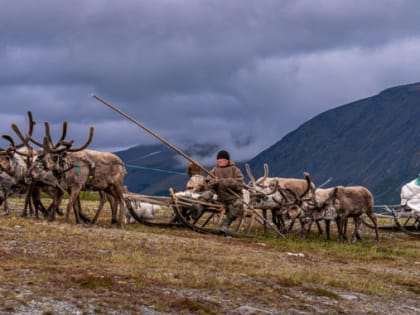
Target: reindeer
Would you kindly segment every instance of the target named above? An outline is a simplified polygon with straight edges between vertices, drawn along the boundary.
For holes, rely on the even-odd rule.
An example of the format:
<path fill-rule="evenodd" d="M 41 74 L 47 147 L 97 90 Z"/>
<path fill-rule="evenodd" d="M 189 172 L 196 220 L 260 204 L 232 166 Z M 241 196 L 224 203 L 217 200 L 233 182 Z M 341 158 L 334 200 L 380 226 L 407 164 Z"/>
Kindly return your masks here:
<path fill-rule="evenodd" d="M 311 187 L 315 187 L 309 178 L 309 174 L 304 173 L 305 179 L 273 177 L 268 177 L 269 173 L 269 169 L 267 164 L 264 164 L 264 176 L 255 181 L 255 179 L 248 164 L 246 164 L 246 170 L 250 180 L 249 185 L 251 189 L 250 197 L 251 199 L 251 203 L 255 208 L 262 209 L 264 218 L 268 217 L 267 216 L 266 210 L 271 210 L 273 223 L 277 226 L 279 230 L 284 231 L 286 228 L 283 216 L 285 207 L 291 202 L 285 197 L 285 191 L 288 189 L 300 196 L 306 195 Z"/>
<path fill-rule="evenodd" d="M 317 188 L 311 187 L 309 196 L 297 196 L 292 190 L 287 190 L 287 195 L 285 198 L 289 201 L 285 211 L 289 216 L 297 218 L 301 221 L 302 229 L 302 236 L 307 235 L 311 229 L 313 222 L 317 223 L 319 234 L 324 234 L 319 224 L 320 221 L 324 220 L 326 227 L 326 237 L 328 241 L 330 238 L 330 220 L 336 220 L 335 212 L 331 213 L 331 211 L 327 212 L 325 208 L 325 203 L 331 196 L 334 188 Z M 308 223 L 308 226 L 305 232 L 304 223 Z"/>
<path fill-rule="evenodd" d="M 328 241 L 330 238 L 330 223 L 332 220 L 336 222 L 339 235 L 338 242 L 347 239 L 346 234 L 348 217 L 353 217 L 355 225 L 352 241 L 356 238 L 360 239 L 359 229 L 360 223 L 360 218 L 361 214 L 366 213 L 372 220 L 375 224 L 376 220 L 373 211 L 373 196 L 366 188 L 361 186 L 349 187 L 345 187 L 341 186 L 329 188 L 316 188 L 311 186 L 307 195 L 298 196 L 292 191 L 288 190 L 288 196 L 286 197 L 290 202 L 287 208 L 286 212 L 297 213 L 301 221 L 308 221 L 309 223 L 306 233 L 310 231 L 313 222 L 317 223 L 319 232 L 322 235 L 322 230 L 318 222 L 324 219 L 326 226 L 326 236 Z"/>
<path fill-rule="evenodd" d="M 17 180 L 19 186 L 27 189 L 27 194 L 24 211 L 22 216 L 27 216 L 27 208 L 30 207 L 30 213 L 33 214 L 33 205 L 35 208 L 35 216 L 38 217 L 38 210 L 41 210 L 47 220 L 53 220 L 56 212 L 61 215 L 63 214 L 58 206 L 60 202 L 56 202 L 58 194 L 64 195 L 64 191 L 58 182 L 53 172 L 43 172 L 40 176 L 38 181 L 34 181 L 28 172 L 31 169 L 40 167 L 37 161 L 38 152 L 26 143 L 31 139 L 34 125 L 36 124 L 32 117 L 32 113 L 28 110 L 29 124 L 29 128 L 25 138 L 23 136 L 16 124 L 12 123 L 12 128 L 21 140 L 21 144 L 16 144 L 11 136 L 7 135 L 2 136 L 11 143 L 7 150 L 0 150 L 0 167 Z M 41 190 L 47 193 L 53 199 L 53 203 L 46 209 L 41 202 Z"/>
<path fill-rule="evenodd" d="M 3 135 L 2 137 L 11 143 L 7 149 L 0 149 L 0 169 L 9 176 L 9 180 L 13 180 L 14 184 L 10 187 L 11 191 L 17 190 L 20 193 L 26 193 L 24 209 L 22 215 L 23 216 L 27 216 L 29 207 L 30 215 L 34 214 L 34 206 L 35 208 L 35 216 L 38 217 L 38 210 L 41 210 L 46 216 L 46 210 L 40 200 L 40 188 L 33 185 L 27 182 L 26 174 L 28 167 L 32 162 L 36 156 L 36 152 L 23 148 L 24 142 L 16 144 L 11 136 L 7 135 Z M 28 112 L 29 122 L 29 127 L 27 133 L 28 138 L 32 135 L 34 123 L 31 112 Z M 5 202 L 5 208 L 6 214 L 8 214 L 7 205 Z M 7 196 L 7 192 L 5 192 L 5 196 Z"/>
<path fill-rule="evenodd" d="M 8 204 L 8 197 L 11 195 L 15 192 L 22 193 L 20 187 L 16 184 L 16 180 L 5 172 L 0 172 L 0 205 L 3 204 L 3 206 L 4 216 L 9 215 L 10 212 Z"/>
<path fill-rule="evenodd" d="M 67 127 L 67 123 L 64 121 L 61 138 L 54 145 L 51 136 L 48 122 L 45 122 L 45 136 L 42 143 L 42 153 L 38 157 L 38 165 L 42 165 L 45 171 L 50 171 L 54 173 L 57 180 L 64 189 L 68 190 L 70 195 L 65 218 L 68 223 L 71 209 L 73 209 L 75 217 L 76 223 L 80 222 L 81 209 L 77 204 L 79 196 L 81 190 L 90 190 L 99 191 L 105 193 L 107 198 L 111 205 L 112 215 L 112 224 L 116 223 L 122 228 L 124 211 L 125 211 L 123 195 L 123 180 L 126 173 L 126 170 L 121 159 L 113 153 L 96 151 L 86 149 L 93 137 L 94 128 L 90 127 L 88 137 L 84 144 L 77 148 L 73 147 L 73 141 L 65 141 Z M 95 222 L 99 215 L 105 202 L 105 196 L 101 195 L 101 203 L 93 221 Z M 34 167 L 30 171 L 34 177 L 39 176 L 35 171 Z M 39 145 L 40 143 L 31 137 L 31 141 Z"/>
<path fill-rule="evenodd" d="M 14 193 L 25 194 L 25 203 L 22 215 L 25 218 L 28 214 L 28 208 L 30 214 L 38 218 L 38 211 L 40 210 L 46 218 L 48 212 L 42 204 L 40 198 L 40 190 L 43 189 L 49 194 L 51 194 L 51 190 L 47 187 L 43 187 L 43 185 L 36 185 L 30 182 L 26 176 L 28 168 L 31 162 L 31 158 L 23 151 L 16 151 L 12 144 L 12 147 L 6 150 L 0 149 L 0 169 L 3 171 L 2 178 L 3 189 L 7 189 L 4 193 L 4 198 L 6 199 L 9 194 Z M 10 213 L 6 209 L 8 207 L 5 203 L 5 213 Z M 26 157 L 22 157 L 22 153 Z M 4 135 L 3 137 L 9 137 Z"/>
<path fill-rule="evenodd" d="M 56 212 L 62 215 L 60 208 L 60 205 L 64 197 L 65 192 L 69 190 L 71 182 L 53 171 L 45 169 L 42 160 L 37 159 L 28 170 L 27 177 L 27 181 L 39 186 L 42 186 L 49 194 L 52 199 L 52 202 L 47 211 L 46 217 L 48 221 L 54 221 Z M 92 222 L 82 211 L 81 207 L 80 196 L 78 196 L 74 206 L 80 219 L 85 223 L 95 223 L 100 211 L 101 211 L 107 199 L 111 199 L 102 191 L 99 192 L 100 198 L 100 203 L 97 214 Z"/>
<path fill-rule="evenodd" d="M 334 189 L 330 197 L 326 201 L 324 207 L 326 211 L 336 215 L 339 233 L 339 241 L 347 240 L 346 231 L 346 226 L 348 218 L 350 217 L 354 218 L 354 225 L 355 225 L 351 241 L 355 243 L 356 237 L 359 241 L 361 238 L 359 232 L 360 225 L 362 221 L 361 217 L 364 213 L 369 217 L 373 224 L 375 229 L 376 241 L 377 243 L 379 240 L 377 222 L 376 216 L 373 209 L 374 201 L 373 195 L 366 187 L 360 186 L 336 186 Z"/>

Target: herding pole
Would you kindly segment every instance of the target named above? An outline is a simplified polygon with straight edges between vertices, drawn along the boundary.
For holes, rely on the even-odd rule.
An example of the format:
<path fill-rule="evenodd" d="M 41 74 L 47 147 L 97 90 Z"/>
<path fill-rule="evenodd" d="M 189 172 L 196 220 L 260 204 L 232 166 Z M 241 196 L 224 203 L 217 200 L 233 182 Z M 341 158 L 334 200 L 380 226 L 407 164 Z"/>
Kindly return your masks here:
<path fill-rule="evenodd" d="M 110 108 L 126 118 L 155 137 L 156 138 L 174 150 L 186 159 L 191 162 L 195 164 L 202 170 L 211 177 L 215 179 L 215 176 L 209 172 L 209 171 L 178 148 L 156 133 L 142 124 L 132 117 L 122 111 L 115 106 L 104 100 L 92 93 L 92 97 Z M 256 215 L 258 217 L 264 222 L 268 224 L 276 233 L 285 238 L 283 234 L 275 228 L 262 216 L 249 204 L 246 204 Z M 238 197 L 241 197 L 236 193 L 231 190 L 229 191 Z"/>
<path fill-rule="evenodd" d="M 156 133 L 152 130 L 148 128 L 132 117 L 122 111 L 115 106 L 104 100 L 92 93 L 92 97 L 109 107 L 135 124 L 149 133 L 168 146 L 174 150 L 179 154 L 189 161 L 195 164 L 203 171 L 208 175 L 214 179 L 214 175 L 210 173 L 207 169 L 202 166 L 196 161 L 191 158 L 178 148 Z"/>

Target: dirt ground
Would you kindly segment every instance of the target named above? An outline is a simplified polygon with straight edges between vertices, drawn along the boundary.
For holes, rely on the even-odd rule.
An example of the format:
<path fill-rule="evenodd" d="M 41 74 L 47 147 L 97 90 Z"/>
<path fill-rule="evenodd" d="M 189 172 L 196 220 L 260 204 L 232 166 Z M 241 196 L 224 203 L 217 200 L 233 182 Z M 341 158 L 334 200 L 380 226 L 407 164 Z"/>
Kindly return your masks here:
<path fill-rule="evenodd" d="M 362 236 L 367 239 L 362 245 L 344 245 L 344 251 L 333 241 L 328 242 L 317 240 L 306 243 L 301 240 L 288 241 L 263 239 L 247 240 L 200 234 L 189 231 L 146 227 L 136 223 L 121 230 L 104 225 L 90 226 L 40 220 L 23 218 L 16 214 L 0 218 L 0 314 L 370 314 L 420 314 L 420 243 L 400 234 L 381 234 L 380 245 L 373 245 L 373 236 L 367 231 Z M 374 252 L 370 258 L 364 257 L 357 258 L 358 251 Z M 399 251 L 392 246 L 402 246 Z M 365 284 L 359 287 L 358 281 Z"/>

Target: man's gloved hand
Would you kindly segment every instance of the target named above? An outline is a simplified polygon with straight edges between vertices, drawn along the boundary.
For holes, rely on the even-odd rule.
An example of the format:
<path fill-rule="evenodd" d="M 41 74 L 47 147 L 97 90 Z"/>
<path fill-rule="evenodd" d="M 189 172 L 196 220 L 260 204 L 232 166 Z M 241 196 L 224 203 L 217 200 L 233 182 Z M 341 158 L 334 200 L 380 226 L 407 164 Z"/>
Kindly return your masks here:
<path fill-rule="evenodd" d="M 213 178 L 208 181 L 208 185 L 212 187 L 216 186 L 219 182 L 220 180 L 217 178 Z"/>

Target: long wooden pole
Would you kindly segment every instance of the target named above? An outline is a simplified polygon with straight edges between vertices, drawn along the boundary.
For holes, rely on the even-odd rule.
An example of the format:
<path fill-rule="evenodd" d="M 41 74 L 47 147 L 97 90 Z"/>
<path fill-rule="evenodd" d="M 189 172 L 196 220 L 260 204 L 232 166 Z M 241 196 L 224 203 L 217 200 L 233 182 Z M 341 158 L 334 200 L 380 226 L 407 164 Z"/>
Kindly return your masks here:
<path fill-rule="evenodd" d="M 92 97 L 99 101 L 110 108 L 126 118 L 138 126 L 143 129 L 162 142 L 171 148 L 183 157 L 189 161 L 195 164 L 203 171 L 208 175 L 214 179 L 214 175 L 210 173 L 207 169 L 200 165 L 197 161 L 193 160 L 190 156 L 186 155 L 183 151 L 178 148 L 152 130 L 148 128 L 142 124 L 137 120 L 125 113 L 115 106 L 92 93 Z"/>
<path fill-rule="evenodd" d="M 197 162 L 187 155 L 181 150 L 162 137 L 152 130 L 148 128 L 132 117 L 125 113 L 115 106 L 92 93 L 92 97 L 110 108 L 126 118 L 155 137 L 156 138 L 171 148 L 190 162 L 194 163 L 202 170 L 211 177 L 215 179 L 215 176 Z M 276 229 L 262 216 L 249 204 L 246 206 L 251 209 L 262 221 L 268 223 L 269 226 L 272 227 L 275 232 L 284 238 L 286 237 Z M 242 197 L 240 195 L 231 190 L 229 191 L 238 197 Z"/>

